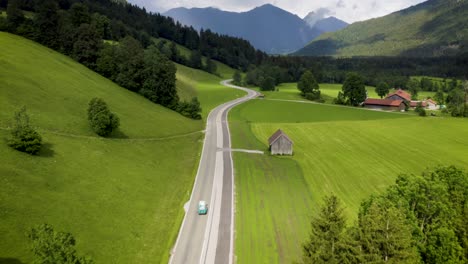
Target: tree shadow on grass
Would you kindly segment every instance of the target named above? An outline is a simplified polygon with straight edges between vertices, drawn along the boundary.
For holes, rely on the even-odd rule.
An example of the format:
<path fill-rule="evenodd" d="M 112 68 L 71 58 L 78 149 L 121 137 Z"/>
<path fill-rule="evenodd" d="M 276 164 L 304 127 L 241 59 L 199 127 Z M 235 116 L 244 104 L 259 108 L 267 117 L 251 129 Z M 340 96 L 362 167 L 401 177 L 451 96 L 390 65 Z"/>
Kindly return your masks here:
<path fill-rule="evenodd" d="M 42 157 L 53 157 L 55 155 L 55 151 L 52 148 L 53 145 L 49 143 L 44 143 L 46 144 L 42 144 L 40 151 L 37 154 L 37 156 Z M 0 263 L 1 264 L 1 261 Z"/>
<path fill-rule="evenodd" d="M 25 264 L 25 263 L 15 258 L 8 258 L 0 257 L 0 264 Z"/>
<path fill-rule="evenodd" d="M 120 139 L 128 139 L 129 137 L 119 129 L 116 129 L 118 130 L 112 132 L 112 133 L 109 137 L 109 138 Z"/>

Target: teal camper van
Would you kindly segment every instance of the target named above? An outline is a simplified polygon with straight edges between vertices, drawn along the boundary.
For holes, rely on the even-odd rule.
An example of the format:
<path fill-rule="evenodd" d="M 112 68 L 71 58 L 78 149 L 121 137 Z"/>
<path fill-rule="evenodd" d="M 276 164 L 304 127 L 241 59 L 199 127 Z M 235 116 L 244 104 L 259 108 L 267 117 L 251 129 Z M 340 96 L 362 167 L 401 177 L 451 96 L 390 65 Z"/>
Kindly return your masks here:
<path fill-rule="evenodd" d="M 199 201 L 198 206 L 198 214 L 201 215 L 206 215 L 208 210 L 207 203 L 204 201 Z"/>

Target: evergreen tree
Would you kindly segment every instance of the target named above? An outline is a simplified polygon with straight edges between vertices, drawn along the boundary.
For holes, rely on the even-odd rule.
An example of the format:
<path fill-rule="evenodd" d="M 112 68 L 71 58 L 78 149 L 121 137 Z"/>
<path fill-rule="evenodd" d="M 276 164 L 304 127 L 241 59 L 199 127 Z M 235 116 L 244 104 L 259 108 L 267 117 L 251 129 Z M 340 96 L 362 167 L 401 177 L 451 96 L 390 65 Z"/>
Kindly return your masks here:
<path fill-rule="evenodd" d="M 11 137 L 8 141 L 8 145 L 13 148 L 17 150 L 31 154 L 37 154 L 41 148 L 42 144 L 42 137 L 30 126 L 28 114 L 26 112 L 26 108 L 24 107 L 15 113 L 14 119 L 14 123 L 13 128 L 11 132 Z"/>
<path fill-rule="evenodd" d="M 8 27 L 11 32 L 16 32 L 18 27 L 24 22 L 25 18 L 19 6 L 19 0 L 9 0 L 6 12 L 7 14 L 7 19 Z"/>
<path fill-rule="evenodd" d="M 209 57 L 207 57 L 206 62 L 205 71 L 206 71 L 212 74 L 216 74 L 217 70 L 217 67 L 213 60 Z"/>
<path fill-rule="evenodd" d="M 356 73 L 348 73 L 345 81 L 342 88 L 343 94 L 346 99 L 348 104 L 355 106 L 357 106 L 363 102 L 366 98 L 367 96 L 365 86 L 362 77 Z"/>
<path fill-rule="evenodd" d="M 202 57 L 201 52 L 197 50 L 193 50 L 191 53 L 190 59 L 189 62 L 190 67 L 198 69 L 202 69 L 203 65 L 202 64 Z"/>
<path fill-rule="evenodd" d="M 312 99 L 310 100 L 320 99 L 320 91 L 319 86 L 313 75 L 311 71 L 305 71 L 301 77 L 297 85 L 297 87 L 301 92 L 302 96 L 306 97 Z"/>
<path fill-rule="evenodd" d="M 387 200 L 376 198 L 372 198 L 361 206 L 359 217 L 360 243 L 362 247 L 362 251 L 364 262 L 373 263 L 417 263 L 419 257 L 412 241 L 412 227 L 407 221 L 404 213 Z"/>
<path fill-rule="evenodd" d="M 236 70 L 233 75 L 233 84 L 238 85 L 238 86 L 242 85 L 242 77 L 240 71 Z"/>
<path fill-rule="evenodd" d="M 302 260 L 303 264 L 310 263 L 355 263 L 358 258 L 358 254 L 356 248 L 354 248 L 349 236 L 345 232 L 346 219 L 343 213 L 343 209 L 340 202 L 336 196 L 332 195 L 324 198 L 322 206 L 318 215 L 312 219 L 311 224 L 312 229 L 309 240 L 303 245 L 303 256 Z"/>
<path fill-rule="evenodd" d="M 388 94 L 390 89 L 388 84 L 385 82 L 380 82 L 375 89 L 375 92 L 382 98 Z"/>
<path fill-rule="evenodd" d="M 58 6 L 56 0 L 44 0 L 40 1 L 37 1 L 37 6 L 36 13 L 34 17 L 34 23 L 36 31 L 35 34 L 35 40 L 44 45 L 56 50 L 60 47 L 59 40 L 59 21 Z"/>

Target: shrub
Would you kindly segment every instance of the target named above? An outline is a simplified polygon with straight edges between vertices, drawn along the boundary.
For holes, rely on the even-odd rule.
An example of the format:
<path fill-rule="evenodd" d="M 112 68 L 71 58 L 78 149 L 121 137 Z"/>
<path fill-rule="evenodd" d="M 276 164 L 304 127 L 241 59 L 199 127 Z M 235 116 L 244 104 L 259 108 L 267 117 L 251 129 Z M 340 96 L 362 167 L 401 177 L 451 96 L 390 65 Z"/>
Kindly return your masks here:
<path fill-rule="evenodd" d="M 184 116 L 197 120 L 199 120 L 202 118 L 200 113 L 202 110 L 200 106 L 200 104 L 197 97 L 193 97 L 190 103 L 185 101 L 179 102 L 179 104 L 177 108 L 177 112 L 178 112 Z"/>
<path fill-rule="evenodd" d="M 11 133 L 12 137 L 8 141 L 8 145 L 16 150 L 31 154 L 37 154 L 41 148 L 42 144 L 42 137 L 30 126 L 29 121 L 29 117 L 26 112 L 26 108 L 24 106 L 20 111 L 16 112 L 14 117 L 15 121 L 12 132 Z"/>
<path fill-rule="evenodd" d="M 346 103 L 346 98 L 344 96 L 343 92 L 340 91 L 338 94 L 337 98 L 336 98 L 333 100 L 334 104 L 345 105 Z"/>
<path fill-rule="evenodd" d="M 118 128 L 120 124 L 120 120 L 114 113 L 110 112 L 106 103 L 102 99 L 98 98 L 94 98 L 89 102 L 88 115 L 88 120 L 90 123 L 91 127 L 95 133 L 99 135 L 104 137 L 109 135 Z"/>

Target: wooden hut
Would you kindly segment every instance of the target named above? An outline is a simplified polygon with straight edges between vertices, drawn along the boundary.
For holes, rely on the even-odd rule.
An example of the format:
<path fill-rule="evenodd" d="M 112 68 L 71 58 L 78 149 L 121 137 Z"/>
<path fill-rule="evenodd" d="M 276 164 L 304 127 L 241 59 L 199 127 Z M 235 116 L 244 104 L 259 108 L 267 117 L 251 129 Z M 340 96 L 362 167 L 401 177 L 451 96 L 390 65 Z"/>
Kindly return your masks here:
<path fill-rule="evenodd" d="M 280 129 L 274 133 L 269 139 L 269 143 L 270 149 L 272 155 L 292 155 L 293 153 L 293 141 Z"/>

